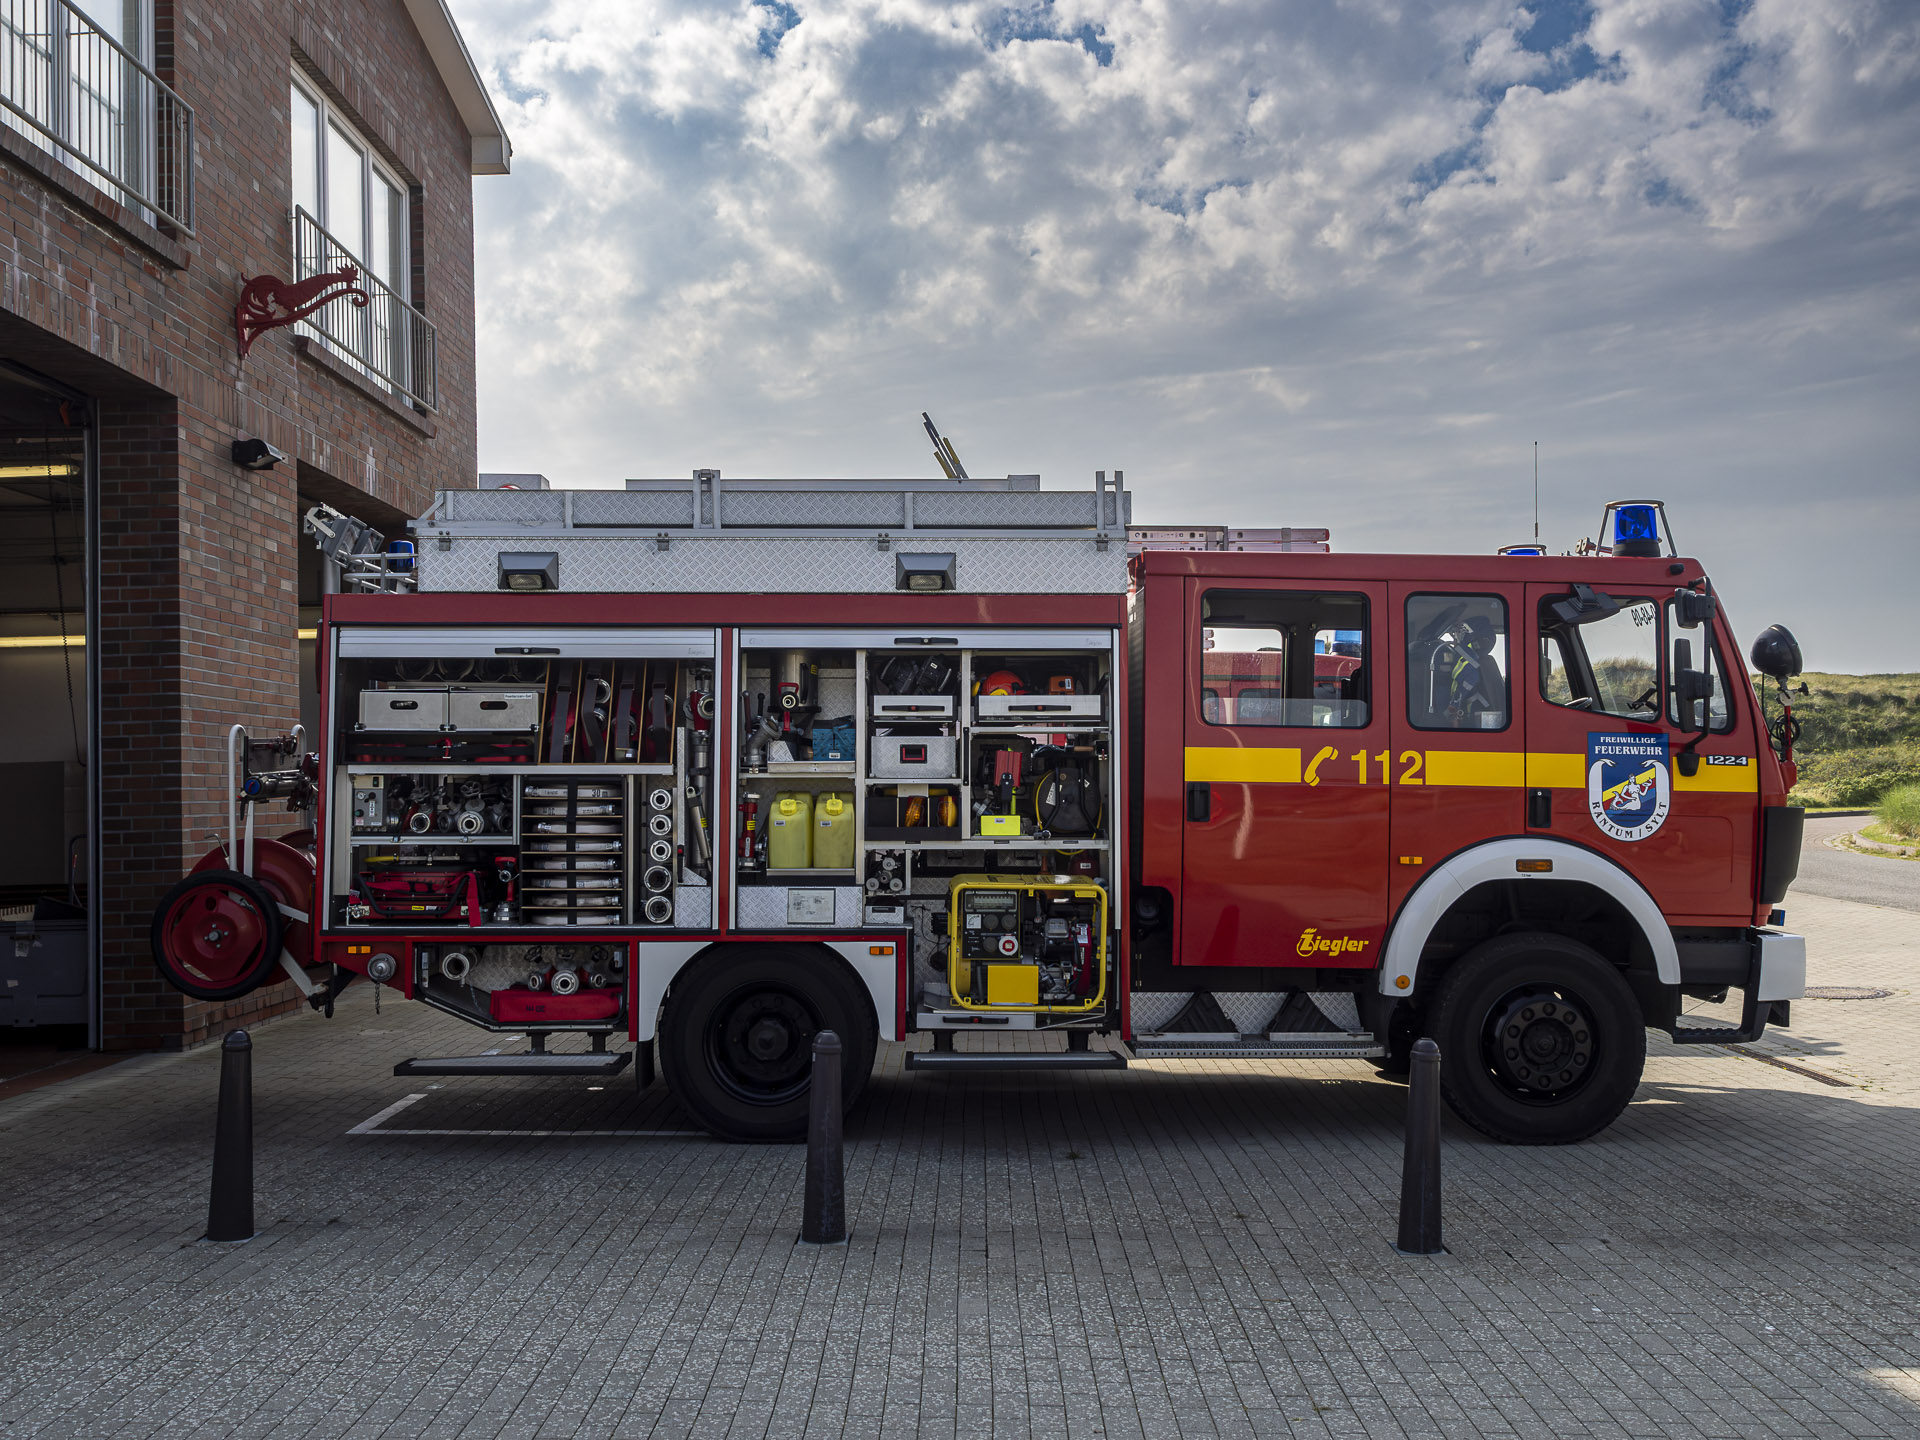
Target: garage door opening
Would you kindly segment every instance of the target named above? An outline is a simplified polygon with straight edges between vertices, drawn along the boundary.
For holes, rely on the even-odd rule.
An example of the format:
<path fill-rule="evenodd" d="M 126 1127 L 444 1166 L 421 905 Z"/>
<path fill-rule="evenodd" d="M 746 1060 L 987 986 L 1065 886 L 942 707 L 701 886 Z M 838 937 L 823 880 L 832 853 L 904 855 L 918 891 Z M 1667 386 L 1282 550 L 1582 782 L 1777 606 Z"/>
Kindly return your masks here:
<path fill-rule="evenodd" d="M 79 397 L 10 367 L 0 367 L 0 810 L 8 819 L 0 829 L 0 1083 L 99 1044 L 97 933 L 89 914 L 94 804 L 91 762 L 91 697 L 95 690 L 89 660 L 93 539 L 89 501 L 93 463 L 90 407 Z"/>

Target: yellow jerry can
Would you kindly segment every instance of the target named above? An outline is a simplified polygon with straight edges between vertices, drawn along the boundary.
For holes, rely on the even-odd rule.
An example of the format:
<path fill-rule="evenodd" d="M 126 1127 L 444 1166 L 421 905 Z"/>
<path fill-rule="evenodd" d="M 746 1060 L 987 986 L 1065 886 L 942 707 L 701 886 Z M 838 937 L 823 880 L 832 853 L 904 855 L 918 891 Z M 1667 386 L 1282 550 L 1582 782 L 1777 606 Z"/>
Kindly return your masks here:
<path fill-rule="evenodd" d="M 812 861 L 812 795 L 806 791 L 779 792 L 770 808 L 767 824 L 767 866 L 769 870 L 810 868 Z"/>

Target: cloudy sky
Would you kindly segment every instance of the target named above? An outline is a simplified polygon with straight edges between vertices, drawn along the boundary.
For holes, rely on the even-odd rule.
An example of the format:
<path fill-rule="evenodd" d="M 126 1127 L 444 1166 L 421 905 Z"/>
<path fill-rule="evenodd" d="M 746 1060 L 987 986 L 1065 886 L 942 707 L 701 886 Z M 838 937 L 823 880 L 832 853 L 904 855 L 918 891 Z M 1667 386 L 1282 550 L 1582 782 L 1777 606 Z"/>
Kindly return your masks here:
<path fill-rule="evenodd" d="M 1920 4 L 1905 0 L 1538 0 L 1530 5 L 1349 0 L 1062 0 L 1024 5 L 888 0 L 702 4 L 657 0 L 454 0 L 516 145 L 513 177 L 477 181 L 482 469 L 543 471 L 560 484 L 606 486 L 632 475 L 935 474 L 917 415 L 930 408 L 975 474 L 1040 471 L 1050 487 L 1087 485 L 1095 468 L 1125 470 L 1136 522 L 1328 525 L 1337 549 L 1483 551 L 1530 535 L 1533 442 L 1540 441 L 1543 536 L 1558 547 L 1590 533 L 1607 498 L 1666 497 L 1683 548 L 1709 562 L 1743 636 L 1782 620 L 1799 632 L 1811 669 L 1920 670 L 1920 94 Z"/>

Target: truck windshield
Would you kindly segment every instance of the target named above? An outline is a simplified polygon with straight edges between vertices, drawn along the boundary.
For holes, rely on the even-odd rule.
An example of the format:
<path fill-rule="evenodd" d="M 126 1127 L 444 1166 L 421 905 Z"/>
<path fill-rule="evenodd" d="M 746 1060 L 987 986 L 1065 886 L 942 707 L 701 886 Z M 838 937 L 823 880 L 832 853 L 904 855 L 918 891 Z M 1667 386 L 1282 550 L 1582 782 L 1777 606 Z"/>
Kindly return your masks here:
<path fill-rule="evenodd" d="M 1555 705 L 1628 719 L 1655 723 L 1661 716 L 1661 699 L 1659 679 L 1659 608 L 1649 597 L 1612 596 L 1620 611 L 1612 616 L 1579 627 L 1557 623 L 1546 600 L 1540 608 L 1540 682 L 1543 698 Z"/>

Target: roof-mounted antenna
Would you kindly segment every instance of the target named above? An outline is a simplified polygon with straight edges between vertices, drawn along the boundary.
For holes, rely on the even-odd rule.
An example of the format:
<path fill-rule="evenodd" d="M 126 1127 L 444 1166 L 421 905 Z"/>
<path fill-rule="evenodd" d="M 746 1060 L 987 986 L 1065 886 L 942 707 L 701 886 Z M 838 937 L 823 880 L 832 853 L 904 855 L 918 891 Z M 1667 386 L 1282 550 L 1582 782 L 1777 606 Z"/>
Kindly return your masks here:
<path fill-rule="evenodd" d="M 966 470 L 960 461 L 950 439 L 942 436 L 928 413 L 923 411 L 922 418 L 925 430 L 934 445 L 935 458 L 947 479 L 966 480 L 970 478 Z"/>

